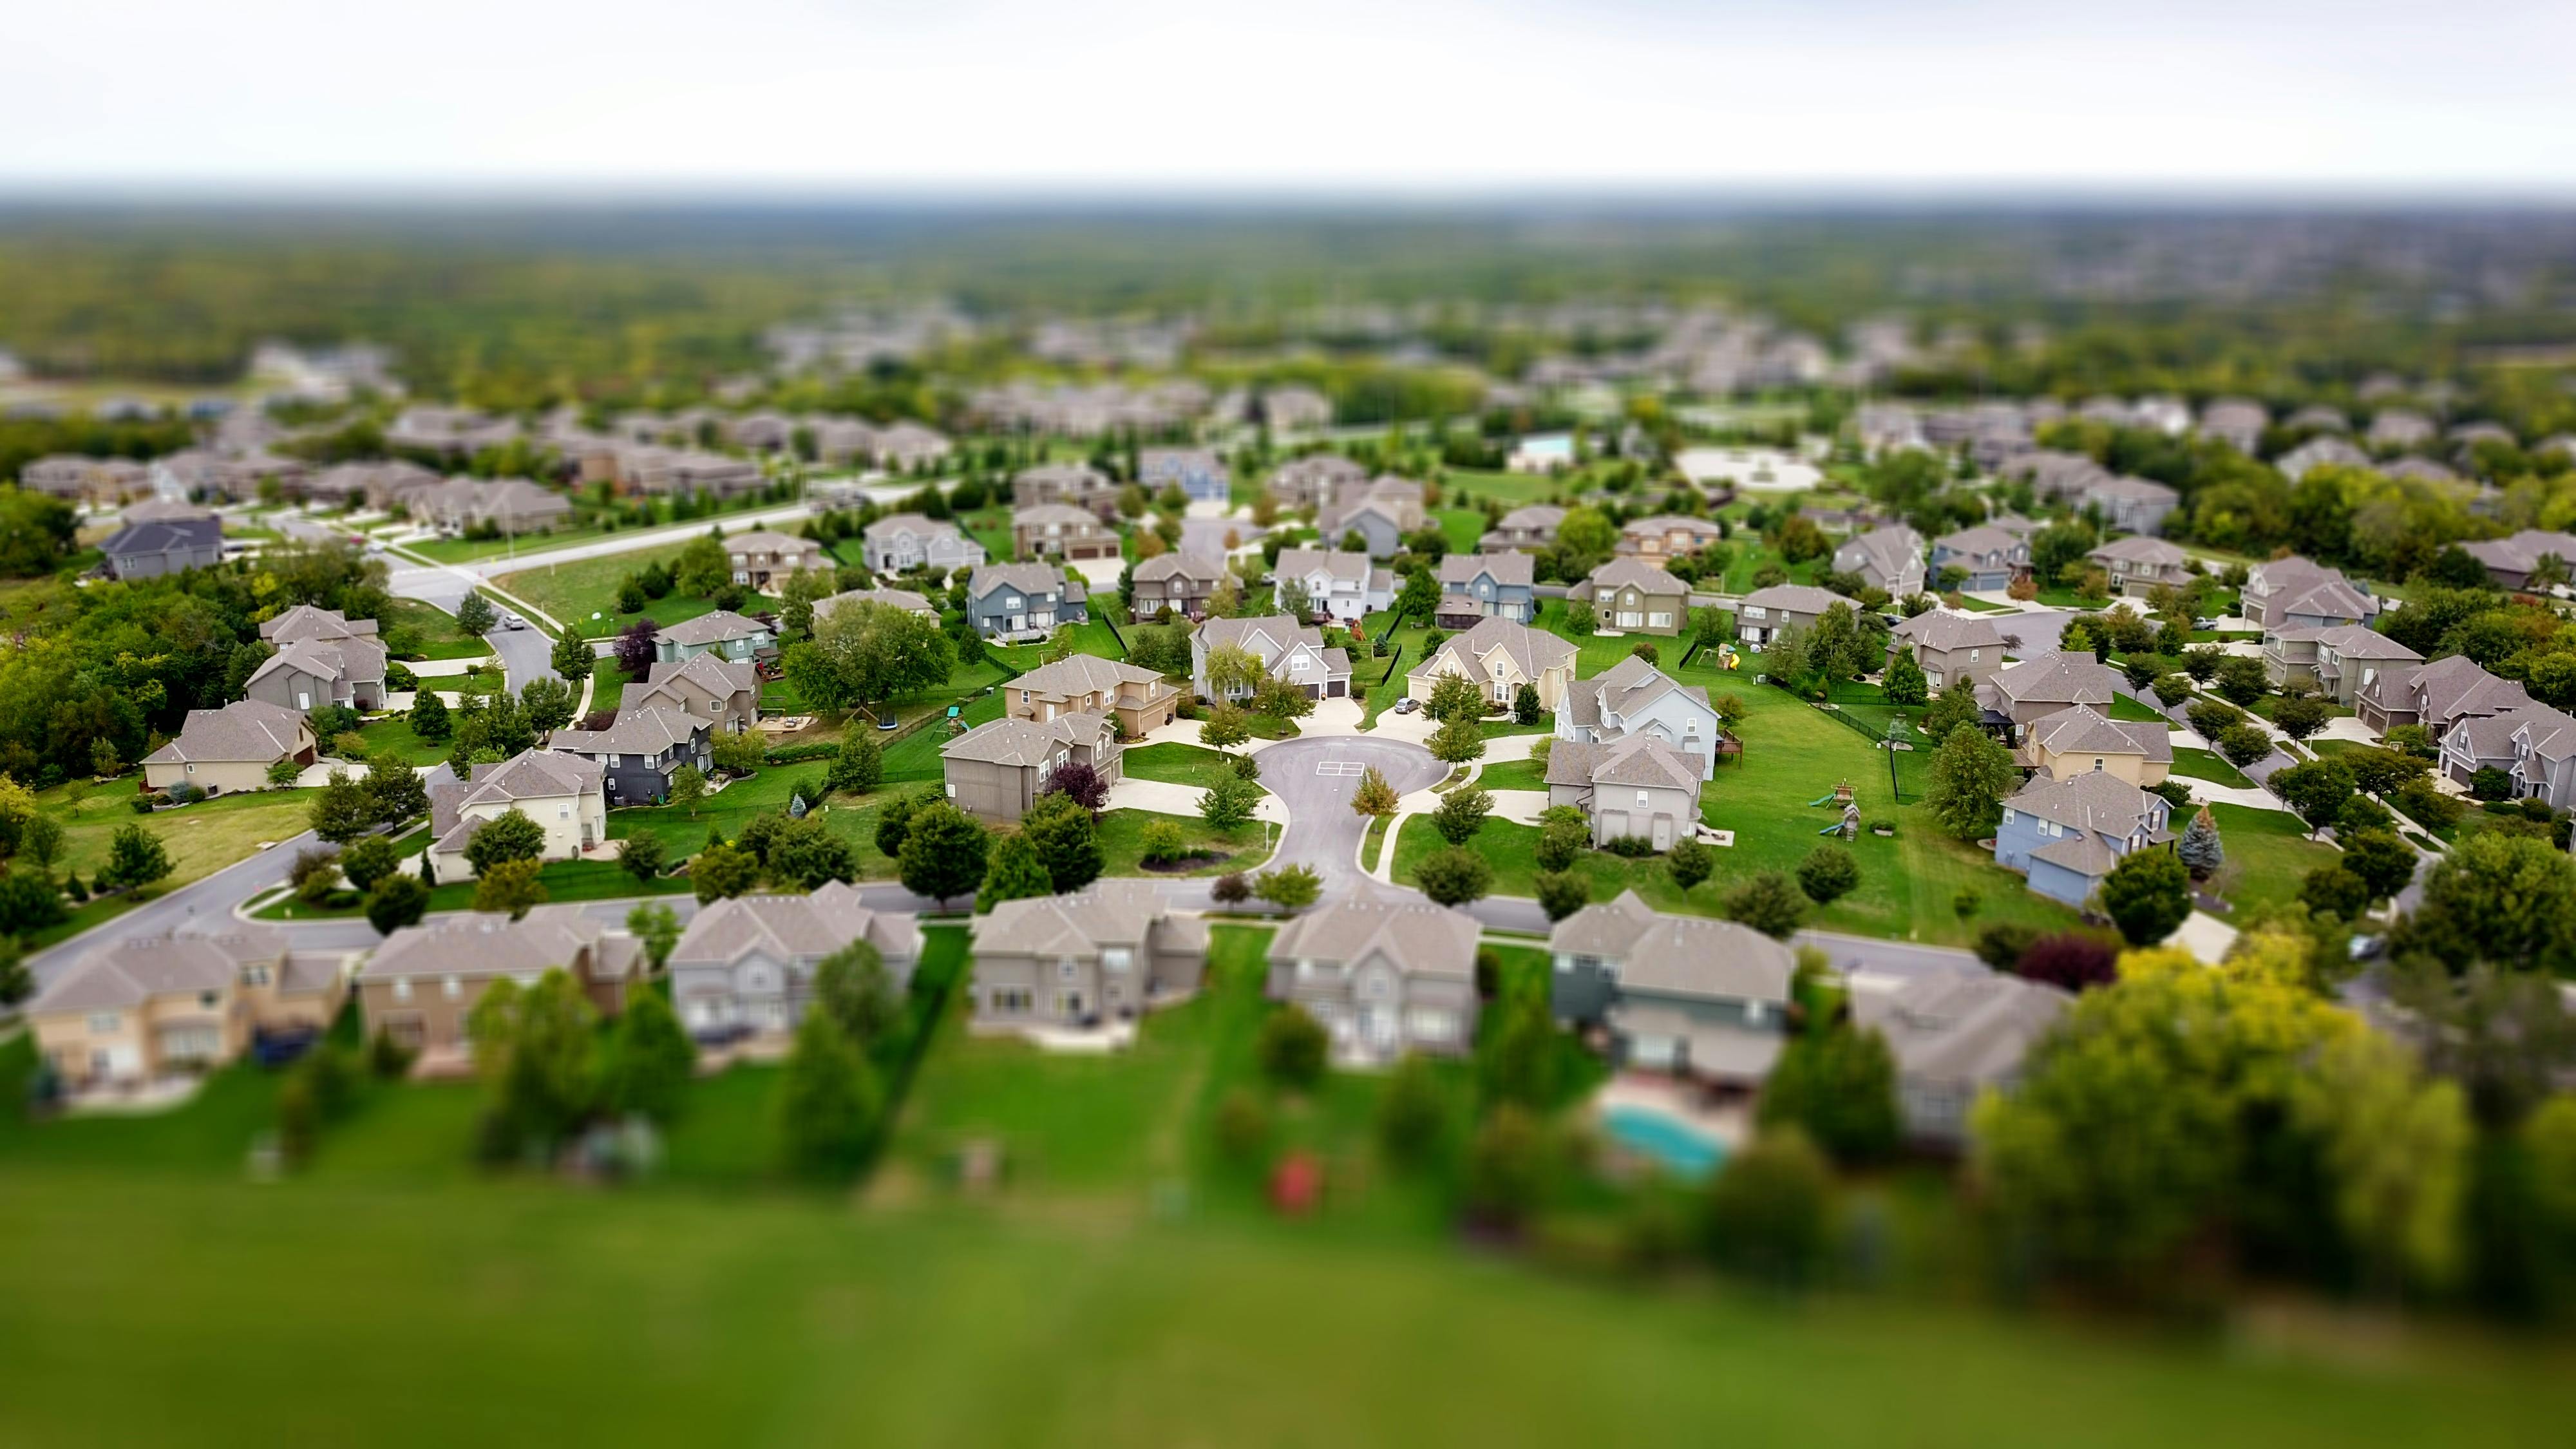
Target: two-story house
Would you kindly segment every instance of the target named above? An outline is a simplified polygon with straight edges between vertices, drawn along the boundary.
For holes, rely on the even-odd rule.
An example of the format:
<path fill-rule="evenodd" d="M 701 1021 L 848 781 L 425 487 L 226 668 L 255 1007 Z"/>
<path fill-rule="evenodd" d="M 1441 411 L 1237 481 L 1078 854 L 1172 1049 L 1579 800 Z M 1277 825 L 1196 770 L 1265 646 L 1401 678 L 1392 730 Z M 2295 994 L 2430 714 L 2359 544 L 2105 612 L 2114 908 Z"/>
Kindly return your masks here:
<path fill-rule="evenodd" d="M 1475 981 L 1475 958 L 1481 926 L 1465 912 L 1423 901 L 1380 898 L 1372 894 L 1329 901 L 1285 922 L 1273 937 L 1267 954 L 1269 998 L 1297 1005 L 1327 1030 L 1338 1058 L 1367 1062 L 1390 1061 L 1407 1052 L 1458 1056 L 1472 1049 L 1479 1004 Z"/>
<path fill-rule="evenodd" d="M 1088 593 L 1083 580 L 1055 564 L 1035 563 L 985 564 L 974 570 L 967 587 L 966 614 L 981 636 L 1007 643 L 1046 638 L 1058 625 L 1084 623 L 1088 618 Z"/>
<path fill-rule="evenodd" d="M 942 576 L 961 568 L 972 569 L 985 565 L 988 556 L 982 544 L 966 534 L 953 522 L 929 519 L 919 514 L 896 514 L 880 518 L 862 530 L 862 552 L 869 570 L 881 574 L 906 572 L 921 568 Z"/>
<path fill-rule="evenodd" d="M 2309 689 L 2349 707 L 2383 672 L 2408 670 L 2424 661 L 2419 654 L 2385 635 L 2356 623 L 2329 627 L 2278 627 L 2267 632 L 2262 649 L 2267 677 L 2275 687 Z"/>
<path fill-rule="evenodd" d="M 1322 630 L 1282 615 L 1208 620 L 1192 637 L 1192 682 L 1196 695 L 1213 700 L 1217 694 L 1207 675 L 1209 657 L 1215 650 L 1230 646 L 1244 649 L 1274 678 L 1300 688 L 1316 699 L 1348 697 L 1351 693 L 1352 663 L 1347 648 L 1323 646 Z M 1251 695 L 1251 687 L 1237 685 L 1226 690 L 1228 698 L 1241 699 Z"/>
<path fill-rule="evenodd" d="M 153 491 L 152 471 L 131 459 L 90 457 L 82 455 L 51 455 L 24 463 L 19 473 L 21 487 L 78 504 L 109 505 Z"/>
<path fill-rule="evenodd" d="M 1385 475 L 1365 484 L 1345 487 L 1333 502 L 1318 509 L 1316 523 L 1322 540 L 1337 547 L 1348 547 L 1356 534 L 1360 550 L 1375 559 L 1390 558 L 1403 547 L 1403 538 L 1422 529 L 1427 524 L 1421 483 Z"/>
<path fill-rule="evenodd" d="M 1135 564 L 1130 574 L 1131 619 L 1136 622 L 1150 621 L 1167 608 L 1191 620 L 1205 618 L 1210 600 L 1229 571 L 1224 560 L 1183 550 L 1164 553 Z"/>
<path fill-rule="evenodd" d="M 1407 697 L 1428 702 L 1441 676 L 1453 675 L 1467 679 L 1489 703 L 1489 711 L 1512 709 L 1522 685 L 1533 687 L 1541 710 L 1555 710 L 1572 684 L 1578 647 L 1554 635 L 1503 618 L 1486 618 L 1471 629 L 1445 640 L 1429 658 L 1407 673 Z"/>
<path fill-rule="evenodd" d="M 157 520 L 130 523 L 116 531 L 101 545 L 103 561 L 100 567 L 107 577 L 121 581 L 158 577 L 191 569 L 212 567 L 222 561 L 223 542 L 221 520 L 211 517 Z"/>
<path fill-rule="evenodd" d="M 1931 576 L 1937 582 L 1949 569 L 1958 568 L 1966 575 L 1958 585 L 1965 590 L 1996 591 L 2008 588 L 2015 578 L 2030 572 L 2030 554 L 2027 536 L 1989 523 L 1943 535 L 1932 541 Z"/>
<path fill-rule="evenodd" d="M 730 561 L 733 581 L 759 591 L 777 592 L 790 574 L 803 570 L 829 567 L 822 546 L 817 541 L 767 530 L 752 530 L 723 540 Z"/>
<path fill-rule="evenodd" d="M 2163 845 L 2173 838 L 2168 826 L 2171 805 L 2164 799 L 2105 770 L 2085 770 L 2063 780 L 2036 778 L 2004 803 L 1995 846 L 1996 864 L 2027 876 L 2030 889 L 2069 905 L 2082 906 L 2122 857 L 2132 851 Z"/>
<path fill-rule="evenodd" d="M 2464 655 L 2451 655 L 2411 669 L 2401 666 L 2382 669 L 2355 690 L 2354 701 L 2357 716 L 2366 727 L 2381 733 L 2400 725 L 2423 725 L 2439 740 L 2461 720 L 2490 716 L 2534 704 L 2522 682 L 2499 678 Z"/>
<path fill-rule="evenodd" d="M 2556 810 L 2576 807 L 2576 718 L 2544 705 L 2534 704 L 2488 716 L 2465 719 L 2441 738 L 2440 766 L 2445 776 L 2465 787 L 2481 768 L 2496 768 L 2508 774 L 2514 798 L 2539 798 Z"/>
<path fill-rule="evenodd" d="M 550 750 L 584 757 L 603 768 L 606 799 L 613 805 L 656 804 L 668 798 L 673 773 L 685 765 L 704 772 L 712 768 L 711 735 L 714 727 L 711 720 L 657 704 L 622 710 L 606 730 L 557 729 L 548 740 Z"/>
<path fill-rule="evenodd" d="M 822 960 L 861 940 L 875 948 L 898 995 L 907 990 L 921 953 L 922 935 L 914 914 L 870 909 L 852 884 L 833 880 L 803 895 L 754 894 L 709 902 L 693 916 L 666 961 L 672 1001 L 685 1028 L 702 1039 L 723 1040 L 745 1035 L 775 1036 L 794 1031 L 812 1002 L 814 975 Z"/>
<path fill-rule="evenodd" d="M 890 608 L 920 616 L 935 624 L 940 621 L 940 610 L 924 595 L 915 591 L 893 588 L 846 590 L 816 601 L 813 607 L 813 618 L 818 624 L 839 609 L 864 604 Z"/>
<path fill-rule="evenodd" d="M 1838 604 L 1849 607 L 1852 602 L 1824 588 L 1807 585 L 1781 584 L 1753 590 L 1744 596 L 1737 610 L 1737 639 L 1758 652 L 1787 629 L 1811 630 L 1825 612 Z"/>
<path fill-rule="evenodd" d="M 1177 487 L 1190 502 L 1223 505 L 1231 503 L 1231 475 L 1220 455 L 1209 449 L 1171 448 L 1149 448 L 1141 450 L 1138 457 L 1138 482 L 1151 494 L 1159 494 L 1166 486 Z"/>
<path fill-rule="evenodd" d="M 2000 734 L 2008 744 L 2021 745 L 2027 727 L 2043 718 L 2081 704 L 2107 716 L 2118 692 L 2120 677 L 2088 652 L 2059 651 L 2036 655 L 2000 671 L 1975 689 L 1988 728 Z"/>
<path fill-rule="evenodd" d="M 2124 597 L 2143 598 L 2158 584 L 2183 588 L 2191 579 L 2190 558 L 2181 548 L 2160 539 L 2143 535 L 2134 535 L 2115 539 L 2087 552 L 2086 560 L 2105 571 L 2112 594 Z"/>
<path fill-rule="evenodd" d="M 372 635 L 352 633 L 338 639 L 308 639 L 282 644 L 247 677 L 245 697 L 306 713 L 329 704 L 366 712 L 384 708 L 387 652 L 383 644 Z"/>
<path fill-rule="evenodd" d="M 718 732 L 740 734 L 757 724 L 762 683 L 757 664 L 747 660 L 728 660 L 713 652 L 702 652 L 676 662 L 654 662 L 644 684 L 627 686 L 621 699 L 621 710 L 657 705 L 710 720 Z"/>
<path fill-rule="evenodd" d="M 1651 737 L 1701 761 L 1703 779 L 1712 778 L 1723 725 L 1703 685 L 1682 685 L 1644 659 L 1631 656 L 1595 677 L 1574 681 L 1554 715 L 1556 740 L 1581 744 L 1608 743 L 1634 736 Z"/>
<path fill-rule="evenodd" d="M 1882 1037 L 1895 1064 L 1899 1113 L 1907 1140 L 1919 1146 L 1954 1151 L 1968 1142 L 1970 1110 L 1986 1091 L 2012 1092 L 2030 1048 L 2061 1020 L 2075 998 L 2054 986 L 1980 968 L 1915 974 L 1858 987 L 1849 998 L 1854 1027 Z"/>
<path fill-rule="evenodd" d="M 286 935 L 274 927 L 211 914 L 169 934 L 122 934 L 90 949 L 24 1007 L 24 1016 L 39 1053 L 72 1093 L 140 1085 L 221 1065 L 237 1057 L 261 1033 L 319 1033 L 327 1028 L 343 1002 L 345 957 L 337 952 L 290 952 Z"/>
<path fill-rule="evenodd" d="M 2088 706 L 2077 705 L 2034 721 L 2028 729 L 2021 761 L 2050 779 L 2063 780 L 2087 771 L 2104 770 L 2133 785 L 2151 787 L 2167 779 L 2173 760 L 2169 726 L 2161 722 L 2119 722 Z"/>
<path fill-rule="evenodd" d="M 1741 1089 L 1765 1080 L 1785 1045 L 1796 957 L 1787 945 L 1735 922 L 1655 913 L 1630 889 L 1611 902 L 1590 904 L 1555 925 L 1550 935 L 1552 1013 L 1561 1022 L 1604 1041 L 1612 1062 L 1623 1067 L 1681 1075 Z"/>
<path fill-rule="evenodd" d="M 1180 692 L 1155 671 L 1085 653 L 1075 653 L 1009 680 L 1002 687 L 1008 716 L 1043 722 L 1066 714 L 1107 715 L 1114 719 L 1123 738 L 1136 738 L 1174 721 Z"/>
<path fill-rule="evenodd" d="M 1119 485 L 1099 470 L 1081 463 L 1048 463 L 1026 469 L 1013 476 L 1012 499 L 1015 509 L 1043 505 L 1061 505 L 1085 509 L 1103 519 L 1116 517 Z"/>
<path fill-rule="evenodd" d="M 1366 483 L 1368 471 L 1356 461 L 1337 454 L 1322 453 L 1291 460 L 1275 469 L 1265 485 L 1270 494 L 1283 508 L 1321 508 L 1330 504 L 1348 488 Z"/>
<path fill-rule="evenodd" d="M 1857 575 L 1866 586 L 1880 589 L 1896 599 L 1922 592 L 1926 581 L 1925 544 L 1920 534 L 1905 525 L 1892 525 L 1857 534 L 1842 543 L 1833 554 L 1830 567 L 1836 572 Z"/>
<path fill-rule="evenodd" d="M 1533 551 L 1551 547 L 1568 509 L 1551 505 L 1527 505 L 1503 514 L 1492 528 L 1480 537 L 1478 547 L 1480 552 Z"/>
<path fill-rule="evenodd" d="M 623 1010 L 629 990 L 644 989 L 651 964 L 639 940 L 590 915 L 580 903 L 538 904 L 516 921 L 504 914 L 471 912 L 439 916 L 389 934 L 356 975 L 358 994 L 367 1027 L 424 1056 L 422 1065 L 436 1070 L 460 1065 L 471 1050 L 470 1015 L 493 984 L 506 978 L 524 991 L 553 970 L 564 970 L 596 1011 L 613 1016 Z"/>
<path fill-rule="evenodd" d="M 470 880 L 477 874 L 465 851 L 475 833 L 489 820 L 514 811 L 537 823 L 545 839 L 538 858 L 549 861 L 573 860 L 606 838 L 606 771 L 596 760 L 550 750 L 529 750 L 502 763 L 473 765 L 465 781 L 447 774 L 430 785 L 431 839 L 425 850 L 439 882 Z"/>
<path fill-rule="evenodd" d="M 2175 489 L 2142 477 L 2101 475 L 2085 483 L 2071 500 L 2078 509 L 2097 511 L 2110 530 L 2148 535 L 2160 534 L 2164 520 L 2179 505 L 2180 497 Z"/>
<path fill-rule="evenodd" d="M 2518 591 L 2531 587 L 2534 575 L 2549 572 L 2562 582 L 2576 577 L 2576 534 L 2527 528 L 2505 538 L 2464 542 L 2460 547 L 2485 568 L 2498 587 Z"/>
<path fill-rule="evenodd" d="M 1645 839 L 1659 852 L 1695 832 L 1701 820 L 1701 788 L 1712 772 L 1708 759 L 1684 752 L 1654 736 L 1635 733 L 1597 744 L 1559 740 L 1549 753 L 1545 774 L 1550 806 L 1572 806 L 1582 811 L 1592 826 L 1593 843 L 1600 847 L 1622 838 Z"/>
<path fill-rule="evenodd" d="M 1285 612 L 1297 613 L 1291 591 L 1303 598 L 1303 616 L 1320 618 L 1345 625 L 1359 624 L 1368 614 L 1390 609 L 1396 588 L 1392 571 L 1375 566 L 1367 552 L 1289 547 L 1281 552 L 1274 566 L 1274 604 Z"/>
<path fill-rule="evenodd" d="M 1016 822 L 1032 806 L 1056 771 L 1075 764 L 1090 767 L 1102 780 L 1114 783 L 1122 774 L 1123 753 L 1116 721 L 1106 714 L 1063 714 L 1044 721 L 1008 717 L 990 721 L 954 738 L 942 748 L 945 795 L 962 810 L 991 821 Z"/>
<path fill-rule="evenodd" d="M 2267 632 L 2278 628 L 2319 628 L 2370 623 L 2378 611 L 2378 601 L 2336 569 L 2295 555 L 2252 565 L 2241 595 L 2241 616 Z"/>
<path fill-rule="evenodd" d="M 211 794 L 265 788 L 269 770 L 283 760 L 309 766 L 318 759 L 318 743 L 305 713 L 289 707 L 249 698 L 213 710 L 190 710 L 178 736 L 143 759 L 143 789 L 159 792 L 186 785 Z"/>
<path fill-rule="evenodd" d="M 1061 504 L 1042 504 L 1015 507 L 1011 515 L 1015 553 L 1023 559 L 1053 558 L 1074 561 L 1116 558 L 1122 550 L 1118 534 L 1090 510 Z"/>
<path fill-rule="evenodd" d="M 1470 629 L 1483 618 L 1496 617 L 1527 623 L 1537 614 L 1533 557 L 1527 553 L 1508 552 L 1496 554 L 1451 554 L 1443 557 L 1435 571 L 1443 593 L 1434 613 L 1436 624 L 1445 629 Z"/>
<path fill-rule="evenodd" d="M 1196 994 L 1204 974 L 1209 935 L 1203 920 L 1174 913 L 1154 881 L 1105 877 L 1076 892 L 1003 901 L 977 923 L 969 998 L 976 1029 L 1067 1029 L 1125 1020 Z"/>
<path fill-rule="evenodd" d="M 1999 627 L 1986 616 L 1936 609 L 1900 621 L 1891 628 L 1888 655 L 1891 662 L 1898 650 L 1911 647 L 1931 689 L 1937 692 L 1957 682 L 1973 686 L 1988 682 L 2003 669 L 2007 641 Z"/>
<path fill-rule="evenodd" d="M 778 642 L 774 627 L 757 619 L 721 609 L 661 628 L 655 639 L 657 661 L 674 664 L 702 654 L 711 654 L 730 662 L 756 662 L 776 657 Z"/>
<path fill-rule="evenodd" d="M 1618 555 L 1635 558 L 1657 565 L 1692 554 L 1724 537 L 1721 530 L 1712 520 L 1682 515 L 1659 515 L 1630 521 L 1623 526 L 1615 548 Z"/>
<path fill-rule="evenodd" d="M 1588 603 L 1594 608 L 1599 627 L 1606 632 L 1678 636 L 1689 623 L 1689 585 L 1644 557 L 1614 557 L 1567 590 L 1567 598 Z"/>

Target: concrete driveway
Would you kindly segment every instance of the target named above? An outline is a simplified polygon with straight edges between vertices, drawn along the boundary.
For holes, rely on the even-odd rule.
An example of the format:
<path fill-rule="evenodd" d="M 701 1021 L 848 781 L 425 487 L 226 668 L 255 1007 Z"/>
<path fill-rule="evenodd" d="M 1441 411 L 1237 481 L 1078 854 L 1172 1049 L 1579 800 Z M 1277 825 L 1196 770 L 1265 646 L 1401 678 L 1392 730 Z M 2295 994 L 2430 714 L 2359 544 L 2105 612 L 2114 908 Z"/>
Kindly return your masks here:
<path fill-rule="evenodd" d="M 1369 822 L 1351 811 L 1350 802 L 1365 767 L 1376 766 L 1400 795 L 1426 788 L 1444 777 L 1448 770 L 1425 750 L 1405 742 L 1359 737 L 1322 737 L 1279 742 L 1260 752 L 1261 781 L 1288 811 L 1289 822 L 1273 861 L 1308 865 L 1322 877 L 1324 900 L 1355 888 L 1365 878 L 1356 864 L 1357 852 Z"/>

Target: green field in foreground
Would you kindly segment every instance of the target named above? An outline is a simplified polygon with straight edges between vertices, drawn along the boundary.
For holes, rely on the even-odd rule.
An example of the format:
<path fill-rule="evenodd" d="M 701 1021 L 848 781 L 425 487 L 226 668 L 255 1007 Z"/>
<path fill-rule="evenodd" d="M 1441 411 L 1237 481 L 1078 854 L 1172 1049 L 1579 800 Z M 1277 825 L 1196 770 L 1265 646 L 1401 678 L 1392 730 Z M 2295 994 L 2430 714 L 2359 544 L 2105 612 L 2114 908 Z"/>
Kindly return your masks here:
<path fill-rule="evenodd" d="M 2576 1366 L 2563 1351 L 2439 1342 L 2392 1363 L 2376 1337 L 2359 1364 L 2262 1351 L 2261 1342 L 2192 1347 L 1968 1313 L 1824 1301 L 1793 1308 L 1697 1287 L 1657 1291 L 1571 1282 L 1445 1245 L 1390 1251 L 1275 1226 L 1148 1218 L 1127 1201 L 1045 1213 L 938 1204 L 878 1211 L 835 1202 L 585 1191 L 538 1183 L 244 1185 L 45 1167 L 0 1181 L 0 1347 L 12 1364 L 0 1435 L 9 1445 L 370 1443 L 708 1443 L 1365 1445 L 1699 1442 L 1938 1446 L 2394 1444 L 2527 1445 L 2557 1442 L 2576 1404 Z"/>

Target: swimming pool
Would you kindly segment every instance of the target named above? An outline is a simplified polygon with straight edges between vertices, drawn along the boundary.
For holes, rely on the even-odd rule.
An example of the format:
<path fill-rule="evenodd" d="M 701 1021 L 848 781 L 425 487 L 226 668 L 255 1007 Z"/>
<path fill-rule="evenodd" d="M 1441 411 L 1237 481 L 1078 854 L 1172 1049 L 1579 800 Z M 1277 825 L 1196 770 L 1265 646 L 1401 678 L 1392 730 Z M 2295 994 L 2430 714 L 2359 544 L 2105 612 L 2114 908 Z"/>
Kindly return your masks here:
<path fill-rule="evenodd" d="M 1679 1178 L 1696 1179 L 1708 1176 L 1725 1160 L 1724 1144 L 1664 1111 L 1633 1103 L 1618 1103 L 1605 1107 L 1601 1114 L 1603 1130 L 1614 1142 L 1653 1160 Z"/>

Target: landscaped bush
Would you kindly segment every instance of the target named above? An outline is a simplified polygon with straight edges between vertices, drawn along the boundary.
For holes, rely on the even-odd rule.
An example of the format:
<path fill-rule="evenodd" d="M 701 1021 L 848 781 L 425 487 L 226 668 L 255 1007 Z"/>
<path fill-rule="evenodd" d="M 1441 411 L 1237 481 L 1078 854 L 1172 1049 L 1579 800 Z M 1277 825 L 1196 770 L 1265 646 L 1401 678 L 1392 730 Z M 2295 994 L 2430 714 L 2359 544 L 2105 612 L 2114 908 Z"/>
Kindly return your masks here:
<path fill-rule="evenodd" d="M 816 742 L 770 748 L 764 756 L 765 762 L 772 765 L 782 765 L 834 757 L 841 747 L 836 743 Z"/>
<path fill-rule="evenodd" d="M 1624 835 L 1612 838 L 1602 844 L 1601 848 L 1612 854 L 1627 858 L 1641 858 L 1658 853 L 1649 838 L 1635 835 Z"/>

